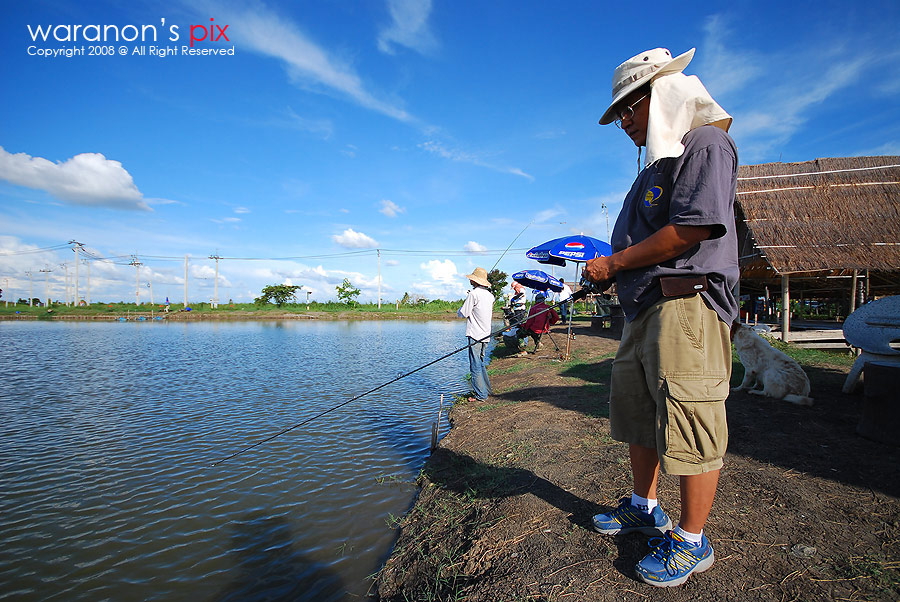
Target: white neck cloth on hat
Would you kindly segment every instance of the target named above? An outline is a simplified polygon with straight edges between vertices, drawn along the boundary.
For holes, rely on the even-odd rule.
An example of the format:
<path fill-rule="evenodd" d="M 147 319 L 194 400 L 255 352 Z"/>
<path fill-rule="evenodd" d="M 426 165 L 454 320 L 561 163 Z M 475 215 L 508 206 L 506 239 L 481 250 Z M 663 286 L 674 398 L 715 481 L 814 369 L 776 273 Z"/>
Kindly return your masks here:
<path fill-rule="evenodd" d="M 660 77 L 653 81 L 650 100 L 645 167 L 664 157 L 679 157 L 685 151 L 681 141 L 687 132 L 703 125 L 716 125 L 727 132 L 732 122 L 732 117 L 714 101 L 697 76 L 686 76 L 681 72 Z"/>

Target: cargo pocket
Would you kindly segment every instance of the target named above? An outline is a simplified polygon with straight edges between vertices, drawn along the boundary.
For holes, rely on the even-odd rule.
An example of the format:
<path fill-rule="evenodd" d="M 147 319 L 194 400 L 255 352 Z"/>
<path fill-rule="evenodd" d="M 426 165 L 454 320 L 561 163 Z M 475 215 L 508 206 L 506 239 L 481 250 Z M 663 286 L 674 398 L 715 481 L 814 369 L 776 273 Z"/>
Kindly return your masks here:
<path fill-rule="evenodd" d="M 665 383 L 667 390 L 665 437 L 665 455 L 679 461 L 693 463 L 705 463 L 723 457 L 727 446 L 727 426 L 725 418 L 724 401 L 729 393 L 729 383 L 725 374 L 720 377 L 714 376 L 666 377 Z"/>
<path fill-rule="evenodd" d="M 679 321 L 682 330 L 694 348 L 701 351 L 704 349 L 703 344 L 704 333 L 703 332 L 703 315 L 701 311 L 703 303 L 698 293 L 690 297 L 683 297 L 676 299 L 676 308 Z"/>

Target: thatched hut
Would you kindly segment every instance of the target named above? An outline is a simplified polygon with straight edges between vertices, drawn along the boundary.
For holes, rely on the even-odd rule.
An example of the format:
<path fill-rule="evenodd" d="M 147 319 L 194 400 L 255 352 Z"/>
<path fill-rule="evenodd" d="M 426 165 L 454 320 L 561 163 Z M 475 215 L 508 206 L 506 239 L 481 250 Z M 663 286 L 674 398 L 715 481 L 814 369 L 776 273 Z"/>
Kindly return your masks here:
<path fill-rule="evenodd" d="M 740 166 L 736 209 L 742 292 L 758 293 L 765 289 L 782 290 L 782 307 L 790 307 L 790 293 L 819 298 L 846 299 L 851 313 L 858 302 L 860 290 L 867 292 L 866 297 L 900 294 L 900 156 L 878 156 L 874 157 L 826 158 L 800 163 L 775 163 Z M 783 332 L 789 332 L 789 312 L 783 312 Z"/>

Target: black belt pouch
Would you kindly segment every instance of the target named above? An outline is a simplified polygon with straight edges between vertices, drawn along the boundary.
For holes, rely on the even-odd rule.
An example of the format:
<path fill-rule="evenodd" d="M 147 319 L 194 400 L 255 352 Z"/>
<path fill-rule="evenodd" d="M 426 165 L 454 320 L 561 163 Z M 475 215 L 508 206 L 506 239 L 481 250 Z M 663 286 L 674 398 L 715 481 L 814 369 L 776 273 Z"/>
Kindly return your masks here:
<path fill-rule="evenodd" d="M 708 281 L 706 275 L 699 275 L 695 276 L 672 276 L 659 278 L 662 294 L 665 297 L 680 297 L 695 294 L 708 289 Z"/>

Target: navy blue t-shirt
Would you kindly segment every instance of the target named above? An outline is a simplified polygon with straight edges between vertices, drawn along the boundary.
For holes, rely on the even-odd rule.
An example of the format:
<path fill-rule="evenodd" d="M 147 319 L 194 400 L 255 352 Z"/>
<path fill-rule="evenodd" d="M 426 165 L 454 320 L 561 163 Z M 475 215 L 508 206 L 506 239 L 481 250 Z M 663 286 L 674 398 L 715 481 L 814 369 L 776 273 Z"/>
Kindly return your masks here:
<path fill-rule="evenodd" d="M 739 274 L 733 202 L 735 198 L 738 166 L 737 152 L 734 142 L 726 132 L 715 126 L 708 125 L 693 129 L 683 137 L 684 153 L 676 158 L 663 158 L 641 171 L 627 196 L 614 228 L 611 243 L 615 253 L 644 240 L 668 224 L 712 227 L 712 236 L 677 257 L 655 265 L 637 269 L 620 271 L 616 274 L 617 292 L 627 320 L 632 322 L 642 310 L 662 299 L 659 276 L 707 275 L 710 289 L 700 293 L 724 323 L 731 324 L 738 315 L 738 305 L 733 293 Z"/>

